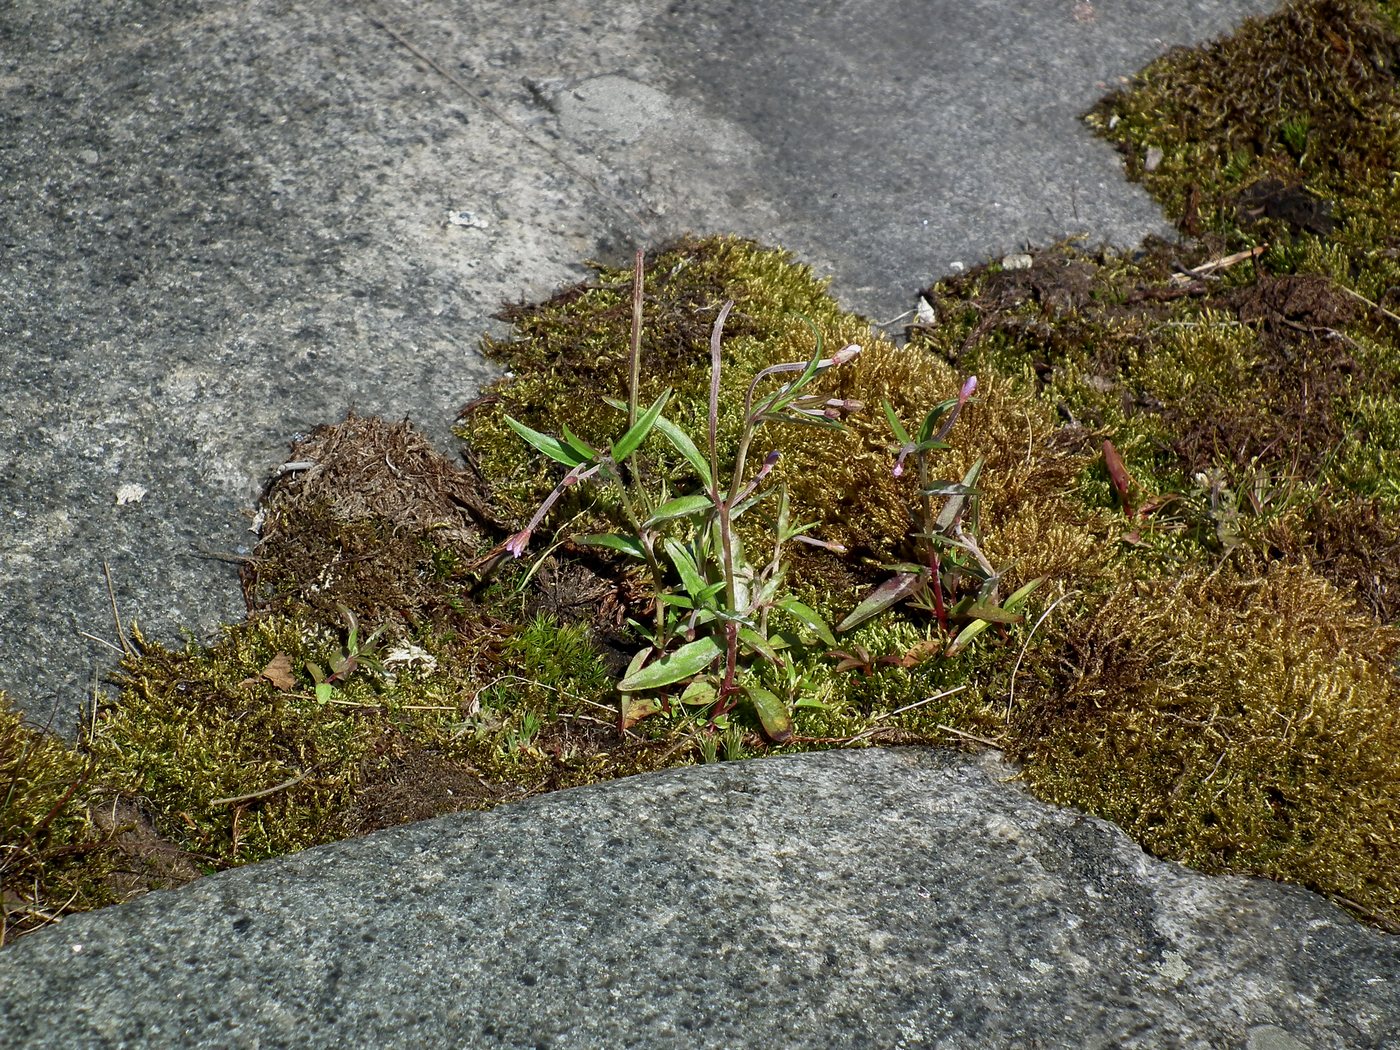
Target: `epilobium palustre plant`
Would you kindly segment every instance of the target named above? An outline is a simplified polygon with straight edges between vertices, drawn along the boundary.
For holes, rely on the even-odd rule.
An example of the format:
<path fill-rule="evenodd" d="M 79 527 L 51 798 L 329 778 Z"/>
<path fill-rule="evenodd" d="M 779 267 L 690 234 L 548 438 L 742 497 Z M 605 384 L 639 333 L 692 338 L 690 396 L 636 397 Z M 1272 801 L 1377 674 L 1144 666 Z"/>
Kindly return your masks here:
<path fill-rule="evenodd" d="M 957 396 L 934 405 L 912 437 L 888 401 L 883 402 L 884 413 L 898 445 L 893 473 L 901 476 L 908 458 L 913 457 L 918 473 L 919 496 L 913 538 L 918 561 L 885 566 L 895 574 L 876 588 L 838 625 L 838 632 L 851 629 L 905 601 L 934 615 L 945 643 L 941 655 L 952 658 L 991 625 L 1020 623 L 1024 617 L 1017 610 L 1044 579 L 1031 580 L 999 603 L 997 594 L 1002 576 L 985 557 L 978 542 L 978 494 L 976 486 L 985 460 L 980 456 L 957 482 L 933 478 L 932 455 L 949 448 L 946 439 L 977 386 L 976 375 L 968 377 Z"/>
<path fill-rule="evenodd" d="M 645 562 L 652 579 L 656 605 L 652 625 L 634 624 L 646 640 L 619 685 L 623 729 L 664 708 L 657 692 L 686 683 L 678 698 L 682 704 L 707 710 L 712 724 L 721 725 L 739 702 L 749 702 L 769 739 L 781 743 L 793 735 L 792 715 L 786 701 L 762 685 L 749 666 L 755 658 L 782 667 L 781 650 L 799 640 L 799 634 L 776 631 L 770 621 L 775 610 L 829 647 L 836 638 L 818 613 L 791 594 L 785 584 L 784 546 L 791 541 L 833 547 L 807 534 L 814 525 L 792 523 L 786 486 L 765 484 L 779 457 L 771 451 L 751 473 L 748 461 L 760 427 L 773 422 L 839 427 L 844 416 L 863 407 L 857 403 L 804 392 L 818 375 L 854 360 L 861 348 L 853 344 L 823 358 L 819 332 L 811 360 L 774 365 L 757 372 L 748 387 L 736 454 L 723 470 L 719 458 L 719 400 L 723 327 L 734 304 L 726 301 L 713 325 L 710 342 L 711 370 L 706 451 L 662 413 L 671 394 L 669 387 L 643 412 L 638 404 L 643 258 L 637 253 L 628 403 L 607 399 L 609 405 L 627 414 L 628 426 L 606 449 L 595 449 L 564 425 L 558 438 L 536 431 L 507 415 L 506 422 L 529 444 L 569 469 L 526 526 L 507 541 L 505 549 L 520 558 L 534 532 L 563 493 L 584 480 L 615 486 L 620 516 L 613 532 L 575 538 L 580 542 L 608 548 Z M 643 479 L 652 475 L 635 459 L 653 430 L 662 435 L 696 473 L 698 490 L 672 498 L 664 485 L 648 487 Z M 751 559 L 735 527 L 736 520 L 776 493 L 771 548 Z M 776 379 L 777 388 L 762 394 L 760 388 Z"/>

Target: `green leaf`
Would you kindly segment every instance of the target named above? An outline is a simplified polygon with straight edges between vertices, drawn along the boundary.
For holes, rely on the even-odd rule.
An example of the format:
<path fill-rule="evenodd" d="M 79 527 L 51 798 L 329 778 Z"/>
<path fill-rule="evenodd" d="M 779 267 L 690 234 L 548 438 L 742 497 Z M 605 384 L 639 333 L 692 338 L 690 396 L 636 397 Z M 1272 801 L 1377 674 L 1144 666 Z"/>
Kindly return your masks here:
<path fill-rule="evenodd" d="M 778 653 L 764 636 L 752 628 L 741 626 L 738 631 L 738 638 L 752 650 L 762 656 L 775 665 L 781 663 L 781 658 Z"/>
<path fill-rule="evenodd" d="M 690 706 L 706 706 L 714 702 L 717 698 L 717 689 L 713 683 L 705 678 L 698 678 L 686 686 L 679 698 L 680 703 Z"/>
<path fill-rule="evenodd" d="M 731 521 L 736 519 L 771 494 L 775 490 L 771 487 L 760 489 L 731 509 L 730 516 Z"/>
<path fill-rule="evenodd" d="M 576 452 L 583 456 L 584 460 L 596 460 L 599 456 L 599 452 L 573 432 L 566 423 L 561 423 L 561 432 L 567 445 Z"/>
<path fill-rule="evenodd" d="M 949 529 L 960 514 L 966 502 L 970 497 L 966 495 L 959 495 L 950 498 L 943 508 L 936 521 L 936 528 L 941 531 Z M 985 457 L 978 457 L 966 473 L 961 483 L 963 487 L 970 490 L 974 488 L 985 461 Z"/>
<path fill-rule="evenodd" d="M 1017 607 L 1044 582 L 1045 577 L 1040 577 L 1032 580 L 1011 594 L 1003 604 L 1003 608 L 1011 610 Z"/>
<path fill-rule="evenodd" d="M 958 404 L 957 398 L 951 398 L 940 403 L 932 408 L 919 428 L 919 443 L 923 444 L 931 438 L 935 431 L 935 427 L 943 415 Z"/>
<path fill-rule="evenodd" d="M 612 457 L 614 462 L 621 463 L 636 451 L 651 431 L 672 391 L 668 387 L 624 435 L 612 445 Z"/>
<path fill-rule="evenodd" d="M 837 644 L 834 634 L 820 614 L 804 603 L 794 598 L 788 598 L 776 603 L 777 607 L 787 612 L 812 631 L 827 646 L 834 648 Z"/>
<path fill-rule="evenodd" d="M 911 438 L 899 419 L 888 399 L 881 399 L 886 418 L 897 441 L 902 445 L 912 444 Z"/>
<path fill-rule="evenodd" d="M 1023 622 L 1025 616 L 1007 610 L 997 604 L 968 597 L 959 601 L 948 610 L 949 615 L 963 618 L 978 619 L 992 623 L 1009 624 L 1017 624 Z"/>
<path fill-rule="evenodd" d="M 586 545 L 608 548 L 622 552 L 638 558 L 645 558 L 645 551 L 640 541 L 634 537 L 620 534 L 589 534 L 576 537 L 576 542 Z"/>
<path fill-rule="evenodd" d="M 944 480 L 934 480 L 929 487 L 921 489 L 922 494 L 936 496 L 970 496 L 976 494 L 975 490 L 958 483 Z"/>
<path fill-rule="evenodd" d="M 949 646 L 945 653 L 946 657 L 951 658 L 959 653 L 973 640 L 987 629 L 991 625 L 986 619 L 978 619 L 964 628 Z"/>
<path fill-rule="evenodd" d="M 656 421 L 655 427 L 682 455 L 696 472 L 707 490 L 712 487 L 712 480 L 708 461 L 688 435 L 675 424 L 662 415 Z"/>
<path fill-rule="evenodd" d="M 506 423 L 525 441 L 552 459 L 572 468 L 586 462 L 589 457 L 581 456 L 573 449 L 555 438 L 535 430 L 516 420 L 508 414 L 503 414 Z"/>
<path fill-rule="evenodd" d="M 704 592 L 708 584 L 698 565 L 684 545 L 668 537 L 664 542 L 664 550 L 680 576 L 685 591 L 693 598 Z"/>
<path fill-rule="evenodd" d="M 713 637 L 707 636 L 686 644 L 649 665 L 636 670 L 629 670 L 629 674 L 618 685 L 619 692 L 627 692 L 655 689 L 694 677 L 715 662 L 724 652 L 723 646 Z"/>
<path fill-rule="evenodd" d="M 644 523 L 648 527 L 665 521 L 694 515 L 711 509 L 714 505 L 707 495 L 700 493 L 695 493 L 669 500 L 658 507 Z"/>
<path fill-rule="evenodd" d="M 900 573 L 881 584 L 856 607 L 837 627 L 837 632 L 844 632 L 891 608 L 923 588 L 927 578 L 921 573 Z"/>
<path fill-rule="evenodd" d="M 743 690 L 758 717 L 766 736 L 775 744 L 784 744 L 792 738 L 794 731 L 792 716 L 786 704 L 775 694 L 762 686 L 754 685 L 745 685 Z"/>

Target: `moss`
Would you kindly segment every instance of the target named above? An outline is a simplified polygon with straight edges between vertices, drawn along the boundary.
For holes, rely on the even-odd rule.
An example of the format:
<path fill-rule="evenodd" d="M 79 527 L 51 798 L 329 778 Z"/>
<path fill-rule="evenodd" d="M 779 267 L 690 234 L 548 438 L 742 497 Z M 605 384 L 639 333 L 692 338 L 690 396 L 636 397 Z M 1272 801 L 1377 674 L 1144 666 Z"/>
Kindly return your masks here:
<path fill-rule="evenodd" d="M 1359 614 L 1351 601 L 1305 567 L 1272 565 L 1257 577 L 1228 568 L 1119 586 L 1088 614 L 1056 627 L 1055 660 L 1038 662 L 1043 672 L 1023 689 L 1026 704 L 1017 711 L 1014 753 L 1025 760 L 1027 776 L 1040 794 L 1061 804 L 1079 805 L 1115 821 L 1153 852 L 1211 872 L 1244 872 L 1307 885 L 1341 897 L 1389 925 L 1400 923 L 1400 826 L 1395 801 L 1400 795 L 1400 683 L 1395 674 L 1400 632 Z"/>
<path fill-rule="evenodd" d="M 13 937 L 48 924 L 65 914 L 113 903 L 122 898 L 105 883 L 113 867 L 112 853 L 85 806 L 93 767 L 82 755 L 55 736 L 25 724 L 19 714 L 0 705 L 0 910 L 0 944 Z"/>

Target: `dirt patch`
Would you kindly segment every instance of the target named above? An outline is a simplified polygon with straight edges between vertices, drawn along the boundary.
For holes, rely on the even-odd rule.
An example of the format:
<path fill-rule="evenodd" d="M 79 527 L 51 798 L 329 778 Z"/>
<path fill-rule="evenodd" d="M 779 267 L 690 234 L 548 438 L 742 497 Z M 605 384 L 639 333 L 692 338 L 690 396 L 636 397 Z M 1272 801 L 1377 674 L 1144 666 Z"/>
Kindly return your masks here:
<path fill-rule="evenodd" d="M 472 606 L 473 562 L 508 531 L 498 517 L 483 477 L 471 467 L 457 468 L 408 423 L 349 415 L 342 423 L 321 426 L 292 446 L 288 460 L 268 484 L 262 504 L 260 540 L 241 577 L 250 612 L 313 613 L 324 623 L 337 623 L 339 604 L 376 624 L 392 620 L 411 625 L 467 613 Z"/>

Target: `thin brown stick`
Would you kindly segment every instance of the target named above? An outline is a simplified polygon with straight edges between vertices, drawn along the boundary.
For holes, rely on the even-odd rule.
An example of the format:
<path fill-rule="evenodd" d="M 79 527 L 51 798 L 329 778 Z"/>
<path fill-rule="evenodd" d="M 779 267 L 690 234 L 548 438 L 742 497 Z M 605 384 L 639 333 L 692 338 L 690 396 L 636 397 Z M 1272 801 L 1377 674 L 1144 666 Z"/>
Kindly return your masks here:
<path fill-rule="evenodd" d="M 210 808 L 256 800 L 290 788 L 307 779 L 314 771 L 316 767 L 314 766 L 295 777 L 282 783 L 267 788 L 241 795 L 214 800 L 209 803 Z"/>
<path fill-rule="evenodd" d="M 108 596 L 115 627 L 121 645 L 122 651 L 126 656 L 133 657 L 137 655 L 125 634 L 115 596 L 114 586 L 109 563 L 104 559 L 102 563 L 105 577 Z"/>
<path fill-rule="evenodd" d="M 635 259 L 632 294 L 632 320 L 631 331 L 628 418 L 627 426 L 629 430 L 637 423 L 638 411 L 639 383 L 644 285 L 644 251 L 640 247 L 635 254 Z"/>
<path fill-rule="evenodd" d="M 1379 311 L 1387 317 L 1400 324 L 1400 316 L 1350 288 L 1335 282 L 1333 283 L 1343 292 Z"/>
<path fill-rule="evenodd" d="M 970 733 L 939 723 L 936 727 L 954 735 L 980 743 L 998 750 L 1003 750 L 1003 745 L 999 742 L 995 741 L 985 737 Z"/>
<path fill-rule="evenodd" d="M 1247 259 L 1255 258 L 1267 251 L 1268 245 L 1264 244 L 1234 254 L 1206 262 L 1190 268 L 1182 267 L 1182 272 L 1171 276 L 1168 282 L 1176 285 L 1187 284 L 1193 279 L 1199 279 L 1219 269 L 1227 268 Z"/>

